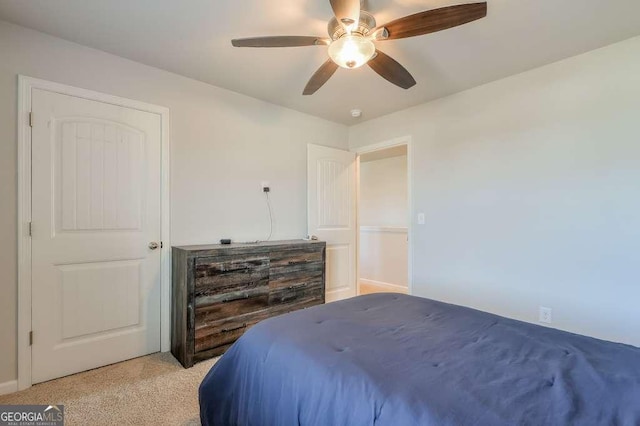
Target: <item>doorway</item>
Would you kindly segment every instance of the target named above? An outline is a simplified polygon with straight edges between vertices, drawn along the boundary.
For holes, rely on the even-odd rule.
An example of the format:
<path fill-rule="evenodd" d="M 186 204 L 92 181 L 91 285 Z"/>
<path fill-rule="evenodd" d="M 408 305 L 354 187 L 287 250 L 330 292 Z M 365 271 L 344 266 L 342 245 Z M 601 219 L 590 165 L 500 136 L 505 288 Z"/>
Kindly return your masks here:
<path fill-rule="evenodd" d="M 168 237 L 168 137 L 167 133 L 168 111 L 163 108 L 44 81 L 20 77 L 20 112 L 29 117 L 27 124 L 20 123 L 19 178 L 20 216 L 28 228 L 19 241 L 19 345 L 18 358 L 19 388 L 23 389 L 36 383 L 159 351 L 168 349 L 168 251 L 170 244 Z"/>
<path fill-rule="evenodd" d="M 410 181 L 409 140 L 401 140 L 378 145 L 359 150 L 357 159 L 358 209 L 358 262 L 357 295 L 374 293 L 389 292 L 410 294 L 410 255 L 409 234 L 410 222 Z"/>

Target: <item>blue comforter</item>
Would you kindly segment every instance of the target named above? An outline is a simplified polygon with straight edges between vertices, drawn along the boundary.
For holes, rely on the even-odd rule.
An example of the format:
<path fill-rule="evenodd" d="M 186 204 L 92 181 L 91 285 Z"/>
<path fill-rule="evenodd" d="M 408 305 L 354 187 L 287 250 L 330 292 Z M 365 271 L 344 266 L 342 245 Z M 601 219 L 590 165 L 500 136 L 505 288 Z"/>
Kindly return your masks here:
<path fill-rule="evenodd" d="M 640 349 L 533 325 L 462 307 L 416 297 L 392 294 L 376 294 L 358 297 L 276 317 L 257 324 L 235 343 L 213 367 L 199 388 L 202 425 L 394 425 L 640 425 Z"/>

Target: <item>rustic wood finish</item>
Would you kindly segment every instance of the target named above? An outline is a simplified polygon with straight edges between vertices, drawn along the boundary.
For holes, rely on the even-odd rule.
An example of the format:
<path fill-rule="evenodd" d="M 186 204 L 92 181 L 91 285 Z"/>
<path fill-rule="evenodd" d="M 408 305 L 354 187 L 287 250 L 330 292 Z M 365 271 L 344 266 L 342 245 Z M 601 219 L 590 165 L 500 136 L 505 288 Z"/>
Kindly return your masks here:
<path fill-rule="evenodd" d="M 408 89 L 416 84 L 415 80 L 409 72 L 400 64 L 392 58 L 380 51 L 376 50 L 377 55 L 367 63 L 371 68 L 382 77 L 388 81 L 404 89 Z"/>
<path fill-rule="evenodd" d="M 313 263 L 321 263 L 323 260 L 323 252 L 318 250 L 315 246 L 307 246 L 305 247 L 296 247 L 292 249 L 275 250 L 270 253 L 270 267 L 285 266 Z"/>
<path fill-rule="evenodd" d="M 325 285 L 325 242 L 298 240 L 249 244 L 173 247 L 172 353 L 187 368 L 196 362 L 224 353 L 245 331 L 258 322 L 273 316 L 324 303 Z"/>
<path fill-rule="evenodd" d="M 235 47 L 255 47 L 262 48 L 285 47 L 298 47 L 303 46 L 326 45 L 326 41 L 322 37 L 308 36 L 267 36 L 265 37 L 260 37 L 237 39 L 232 40 L 232 45 Z"/>
<path fill-rule="evenodd" d="M 462 25 L 482 18 L 487 15 L 487 2 L 480 3 L 457 5 L 430 10 L 418 13 L 395 20 L 383 26 L 389 33 L 387 40 L 397 39 L 418 36 L 443 30 Z"/>
<path fill-rule="evenodd" d="M 271 275 L 269 286 L 272 291 L 282 288 L 302 283 L 324 283 L 324 271 L 323 266 L 315 265 L 310 265 L 294 268 L 274 268 L 274 274 Z"/>
<path fill-rule="evenodd" d="M 303 95 L 311 95 L 321 88 L 336 71 L 338 69 L 338 65 L 334 63 L 332 59 L 328 59 L 313 75 L 307 84 L 303 91 Z"/>

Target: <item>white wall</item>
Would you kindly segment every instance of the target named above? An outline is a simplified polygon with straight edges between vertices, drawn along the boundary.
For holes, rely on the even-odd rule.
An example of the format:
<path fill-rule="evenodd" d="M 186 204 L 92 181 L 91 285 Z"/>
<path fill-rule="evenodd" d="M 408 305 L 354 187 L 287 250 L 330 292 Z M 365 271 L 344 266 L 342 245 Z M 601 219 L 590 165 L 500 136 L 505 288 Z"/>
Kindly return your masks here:
<path fill-rule="evenodd" d="M 360 163 L 359 188 L 360 201 L 358 210 L 360 227 L 359 258 L 359 278 L 361 282 L 374 282 L 407 287 L 408 279 L 408 253 L 407 236 L 408 202 L 407 155 L 393 157 Z"/>
<path fill-rule="evenodd" d="M 407 135 L 413 136 L 413 213 L 425 212 L 427 224 L 413 227 L 414 253 L 413 291 L 418 295 L 470 306 L 535 323 L 539 305 L 553 307 L 554 327 L 640 346 L 640 94 L 640 37 L 592 52 L 352 127 L 349 132 L 351 148 Z"/>
<path fill-rule="evenodd" d="M 306 143 L 312 143 L 343 148 L 347 147 L 347 128 L 343 126 L 254 99 L 0 21 L 0 384 L 16 378 L 17 267 L 16 242 L 17 206 L 16 146 L 17 75 L 21 74 L 169 107 L 171 111 L 171 206 L 172 244 L 212 243 L 223 237 L 243 240 L 267 238 L 268 220 L 264 197 L 259 186 L 262 180 L 270 181 L 275 220 L 274 239 L 298 238 L 306 235 Z"/>
<path fill-rule="evenodd" d="M 359 282 L 381 285 L 393 285 L 408 289 L 408 255 L 407 228 L 364 227 L 360 229 L 359 252 Z"/>
<path fill-rule="evenodd" d="M 407 206 L 408 198 L 407 175 L 407 156 L 405 155 L 360 163 L 360 202 L 358 210 L 360 225 L 369 226 L 381 226 L 406 227 L 408 216 Z"/>

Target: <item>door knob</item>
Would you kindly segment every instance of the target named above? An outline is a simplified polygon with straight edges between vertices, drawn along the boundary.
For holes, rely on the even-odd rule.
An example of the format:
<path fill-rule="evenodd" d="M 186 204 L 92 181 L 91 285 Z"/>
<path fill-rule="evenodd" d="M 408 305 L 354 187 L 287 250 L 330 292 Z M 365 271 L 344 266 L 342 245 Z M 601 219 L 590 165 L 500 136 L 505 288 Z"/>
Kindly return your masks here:
<path fill-rule="evenodd" d="M 154 250 L 158 248 L 159 246 L 160 245 L 156 242 L 150 242 L 148 246 L 150 248 L 148 249 Z"/>

